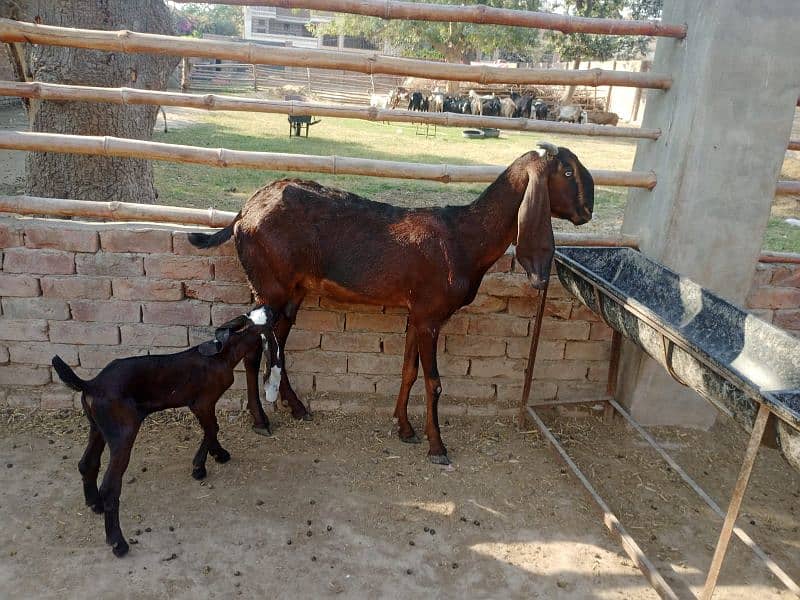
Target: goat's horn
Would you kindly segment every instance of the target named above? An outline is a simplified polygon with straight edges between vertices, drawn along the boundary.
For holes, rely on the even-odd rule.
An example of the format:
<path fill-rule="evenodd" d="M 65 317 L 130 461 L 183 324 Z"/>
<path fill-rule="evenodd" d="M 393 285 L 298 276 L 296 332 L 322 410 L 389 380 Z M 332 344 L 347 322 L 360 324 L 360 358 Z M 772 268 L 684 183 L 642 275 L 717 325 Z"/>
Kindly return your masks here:
<path fill-rule="evenodd" d="M 537 142 L 537 146 L 545 150 L 548 156 L 553 157 L 557 155 L 559 150 L 557 146 L 549 142 Z"/>

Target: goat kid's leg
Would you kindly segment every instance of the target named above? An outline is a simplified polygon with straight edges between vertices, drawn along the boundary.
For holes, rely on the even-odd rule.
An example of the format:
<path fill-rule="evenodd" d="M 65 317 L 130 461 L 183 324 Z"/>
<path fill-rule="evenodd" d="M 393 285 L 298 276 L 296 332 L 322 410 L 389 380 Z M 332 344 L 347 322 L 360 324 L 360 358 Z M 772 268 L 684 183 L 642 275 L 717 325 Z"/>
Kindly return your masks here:
<path fill-rule="evenodd" d="M 439 325 L 432 325 L 418 328 L 418 341 L 420 356 L 425 377 L 426 393 L 426 419 L 425 430 L 429 443 L 428 457 L 432 463 L 445 465 L 450 464 L 446 449 L 441 439 L 438 418 L 438 402 L 442 391 L 436 358 L 436 354 L 439 331 Z"/>
<path fill-rule="evenodd" d="M 262 355 L 262 350 L 259 346 L 258 349 L 251 355 L 246 356 L 244 360 L 247 384 L 247 406 L 253 420 L 253 431 L 258 434 L 268 436 L 272 434 L 270 422 L 264 411 L 259 395 L 259 372 Z"/>
<path fill-rule="evenodd" d="M 141 422 L 137 419 L 132 422 L 122 422 L 110 432 L 106 431 L 108 438 L 110 458 L 99 492 L 103 503 L 105 522 L 106 543 L 112 546 L 112 551 L 115 556 L 122 557 L 128 552 L 129 547 L 120 528 L 119 515 L 119 502 L 123 476 L 128 466 L 133 445 Z"/>
<path fill-rule="evenodd" d="M 418 376 L 419 352 L 416 328 L 409 323 L 406 334 L 403 369 L 402 374 L 402 381 L 396 404 L 394 415 L 398 423 L 398 432 L 400 440 L 407 443 L 420 443 L 420 439 L 416 434 L 408 419 L 407 408 L 411 389 Z"/>
<path fill-rule="evenodd" d="M 192 477 L 198 480 L 204 479 L 207 474 L 205 463 L 209 453 L 213 456 L 216 462 L 223 463 L 230 461 L 230 453 L 221 446 L 217 438 L 219 428 L 215 413 L 215 407 L 214 403 L 198 403 L 190 408 L 199 421 L 204 433 L 203 439 L 193 460 L 193 466 Z"/>
<path fill-rule="evenodd" d="M 281 373 L 280 392 L 282 401 L 288 404 L 293 418 L 309 421 L 313 418 L 304 405 L 299 399 L 290 384 L 285 366 L 285 360 L 283 360 Z M 300 306 L 300 302 L 288 304 L 282 312 L 281 317 L 276 326 L 275 332 L 279 345 L 281 357 L 285 357 L 285 344 L 295 320 L 297 312 Z"/>
<path fill-rule="evenodd" d="M 105 446 L 105 441 L 100 431 L 89 416 L 90 422 L 89 438 L 86 449 L 78 465 L 78 469 L 82 477 L 84 495 L 86 504 L 94 513 L 99 514 L 104 512 L 103 506 L 97 486 L 97 481 L 101 460 L 101 456 Z"/>

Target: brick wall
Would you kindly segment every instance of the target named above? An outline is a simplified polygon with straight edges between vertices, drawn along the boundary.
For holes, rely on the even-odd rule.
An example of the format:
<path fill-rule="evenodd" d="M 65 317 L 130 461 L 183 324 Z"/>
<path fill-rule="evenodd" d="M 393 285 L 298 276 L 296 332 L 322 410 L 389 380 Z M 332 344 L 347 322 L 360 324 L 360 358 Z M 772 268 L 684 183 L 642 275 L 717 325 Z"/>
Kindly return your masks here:
<path fill-rule="evenodd" d="M 186 241 L 189 229 L 172 226 L 104 224 L 42 219 L 0 218 L 0 311 L 0 406 L 56 408 L 77 406 L 78 397 L 60 383 L 49 364 L 56 352 L 83 377 L 91 377 L 111 359 L 139 354 L 173 352 L 212 337 L 214 327 L 247 310 L 253 301 L 231 243 L 209 251 L 196 250 Z M 307 297 L 287 344 L 287 366 L 295 388 L 316 411 L 335 408 L 391 410 L 399 387 L 406 314 L 403 310 L 361 305 L 343 305 L 324 297 Z M 451 318 L 440 337 L 439 362 L 443 385 L 442 414 L 513 414 L 519 398 L 530 339 L 533 292 L 509 254 L 499 260 L 485 279 L 474 303 Z M 567 398 L 603 394 L 610 347 L 610 331 L 596 317 L 552 281 L 542 333 L 533 396 L 539 398 Z M 752 297 L 762 316 L 798 330 L 799 265 L 761 265 Z M 245 382 L 241 365 L 232 388 L 220 404 L 233 410 L 242 407 Z M 421 377 L 411 392 L 417 397 L 423 393 Z"/>

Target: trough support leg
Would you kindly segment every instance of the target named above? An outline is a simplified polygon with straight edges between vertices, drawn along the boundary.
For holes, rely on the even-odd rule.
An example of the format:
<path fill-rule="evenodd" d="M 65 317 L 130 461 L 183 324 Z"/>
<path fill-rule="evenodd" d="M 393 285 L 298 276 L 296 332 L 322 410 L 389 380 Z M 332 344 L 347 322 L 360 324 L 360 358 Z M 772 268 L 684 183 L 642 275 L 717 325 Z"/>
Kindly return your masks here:
<path fill-rule="evenodd" d="M 607 387 L 607 393 L 610 399 L 616 399 L 617 383 L 618 374 L 622 341 L 622 335 L 618 331 L 613 330 L 608 376 Z M 609 422 L 613 419 L 614 411 L 614 407 L 610 402 L 606 402 L 603 415 L 604 421 Z"/>
<path fill-rule="evenodd" d="M 653 564 L 643 552 L 636 542 L 624 528 L 617 518 L 583 473 L 532 407 L 528 407 L 527 412 L 543 436 L 555 450 L 562 461 L 566 464 L 588 493 L 589 496 L 603 514 L 603 523 L 609 531 L 619 542 L 627 554 L 662 599 L 678 600 L 678 596 L 661 575 Z"/>
<path fill-rule="evenodd" d="M 549 278 L 537 295 L 535 315 L 535 320 L 531 340 L 530 352 L 524 376 L 524 385 L 522 395 L 520 402 L 518 423 L 520 428 L 524 427 L 527 417 L 527 407 L 531 389 L 533 372 L 535 365 L 536 357 L 544 312 L 549 284 Z"/>
<path fill-rule="evenodd" d="M 770 411 L 765 404 L 761 403 L 745 454 L 739 476 L 736 483 L 726 517 L 720 535 L 701 597 L 701 600 L 708 600 L 712 598 L 734 526 L 738 515 L 765 429 Z"/>

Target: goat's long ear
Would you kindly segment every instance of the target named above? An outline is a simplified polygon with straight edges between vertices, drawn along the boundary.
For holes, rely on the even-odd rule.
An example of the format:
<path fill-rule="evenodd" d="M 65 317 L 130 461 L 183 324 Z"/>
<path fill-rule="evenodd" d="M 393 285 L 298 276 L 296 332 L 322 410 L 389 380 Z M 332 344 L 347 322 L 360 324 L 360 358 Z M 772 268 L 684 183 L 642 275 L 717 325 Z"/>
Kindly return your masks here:
<path fill-rule="evenodd" d="M 549 277 L 551 265 L 555 249 L 555 244 L 550 215 L 550 205 L 547 181 L 546 175 L 540 175 L 533 169 L 528 169 L 529 178 L 527 188 L 518 213 L 518 229 L 516 249 L 516 258 L 525 270 L 533 287 L 540 289 L 544 287 Z"/>
<path fill-rule="evenodd" d="M 249 320 L 246 315 L 240 315 L 218 327 L 215 332 L 215 338 L 224 343 L 229 337 L 231 332 L 240 330 L 248 324 Z"/>

